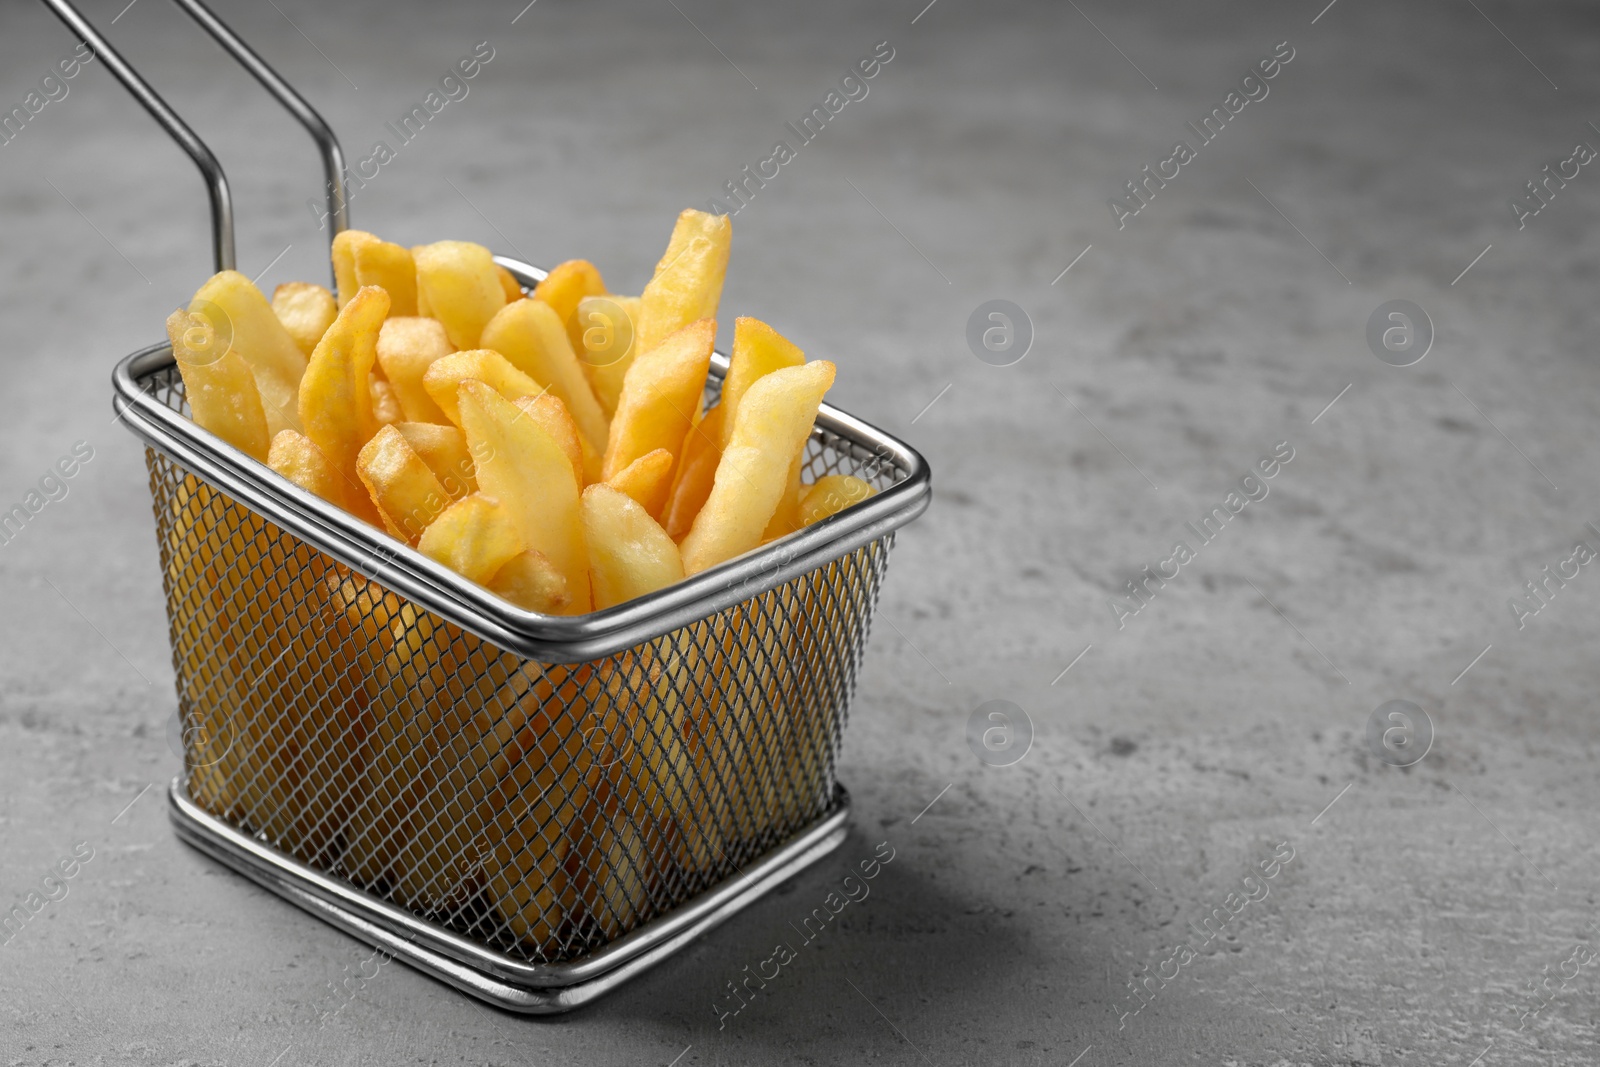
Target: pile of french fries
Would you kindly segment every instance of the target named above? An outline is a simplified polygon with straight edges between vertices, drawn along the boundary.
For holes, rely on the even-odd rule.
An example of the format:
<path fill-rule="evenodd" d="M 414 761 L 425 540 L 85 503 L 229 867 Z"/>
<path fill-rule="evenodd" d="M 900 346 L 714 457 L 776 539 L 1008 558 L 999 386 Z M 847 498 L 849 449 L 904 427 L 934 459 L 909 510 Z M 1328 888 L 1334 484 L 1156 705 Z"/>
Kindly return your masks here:
<path fill-rule="evenodd" d="M 728 871 L 730 850 L 813 816 L 830 754 L 829 698 L 798 664 L 835 662 L 863 620 L 808 587 L 764 592 L 756 612 L 730 612 L 595 663 L 541 666 L 492 648 L 342 566 L 323 563 L 189 475 L 174 493 L 164 555 L 176 597 L 174 635 L 200 750 L 191 753 L 190 796 L 204 808 L 420 912 L 439 915 L 484 895 L 514 939 L 556 953 L 578 921 L 614 938 L 648 914 L 673 870 L 695 878 Z M 561 263 L 528 297 L 481 245 L 447 241 L 408 250 L 359 231 L 340 233 L 333 248 L 338 294 L 303 282 L 280 286 L 270 303 L 242 274 L 219 272 L 167 324 L 194 422 L 307 491 L 339 506 L 526 610 L 571 615 L 623 604 L 865 500 L 874 490 L 858 478 L 832 475 L 801 485 L 806 442 L 834 373 L 757 319 L 739 318 L 718 404 L 702 404 L 732 229 L 726 217 L 683 211 L 652 279 L 638 298 L 608 294 L 598 271 L 584 260 Z"/>
<path fill-rule="evenodd" d="M 344 231 L 332 245 L 338 294 L 308 282 L 279 285 L 271 302 L 243 275 L 228 270 L 212 277 L 166 324 L 195 422 L 297 484 L 529 611 L 571 615 L 614 606 L 724 562 L 868 497 L 873 489 L 850 475 L 800 484 L 805 449 L 822 398 L 835 378 L 832 362 L 806 359 L 800 349 L 758 319 L 738 318 L 720 403 L 706 411 L 703 401 L 732 234 L 728 217 L 686 210 L 641 297 L 607 295 L 600 272 L 584 259 L 563 262 L 528 296 L 483 246 L 450 240 L 408 249 L 360 231 Z"/>

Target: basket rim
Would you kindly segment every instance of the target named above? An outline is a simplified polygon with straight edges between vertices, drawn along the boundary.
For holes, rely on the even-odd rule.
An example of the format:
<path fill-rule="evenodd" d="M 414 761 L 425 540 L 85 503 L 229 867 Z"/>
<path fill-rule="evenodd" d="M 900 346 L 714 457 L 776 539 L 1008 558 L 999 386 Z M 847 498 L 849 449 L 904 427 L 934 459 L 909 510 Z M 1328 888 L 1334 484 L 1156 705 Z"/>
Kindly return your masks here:
<path fill-rule="evenodd" d="M 553 616 L 521 609 L 333 504 L 316 497 L 156 400 L 140 382 L 175 363 L 169 343 L 139 349 L 120 361 L 113 372 L 113 405 L 120 419 L 145 443 L 270 522 L 318 548 L 350 568 L 500 648 L 544 662 L 577 663 L 614 654 L 707 617 L 838 559 L 918 518 L 931 502 L 931 472 L 924 457 L 905 442 L 825 402 L 821 405 L 812 436 L 828 435 L 901 471 L 906 476 L 891 487 L 824 520 L 653 593 L 609 608 L 573 616 Z M 519 260 L 497 255 L 495 260 L 528 285 L 536 285 L 547 273 Z M 710 374 L 720 380 L 727 372 L 727 356 L 714 352 Z"/>

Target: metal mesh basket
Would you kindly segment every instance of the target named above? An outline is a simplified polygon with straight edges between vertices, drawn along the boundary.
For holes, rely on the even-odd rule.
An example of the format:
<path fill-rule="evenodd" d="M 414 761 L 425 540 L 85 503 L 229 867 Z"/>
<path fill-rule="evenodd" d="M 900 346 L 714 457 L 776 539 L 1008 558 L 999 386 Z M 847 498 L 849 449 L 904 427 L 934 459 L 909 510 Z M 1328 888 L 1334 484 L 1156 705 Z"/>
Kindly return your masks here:
<path fill-rule="evenodd" d="M 169 790 L 171 816 L 182 839 L 327 921 L 474 995 L 515 1010 L 552 1013 L 579 1005 L 674 952 L 844 840 L 848 798 L 835 779 L 836 756 L 894 532 L 929 504 L 927 464 L 906 445 L 824 403 L 808 446 L 805 481 L 836 472 L 863 477 L 877 494 L 801 531 L 647 596 L 579 617 L 553 617 L 522 610 L 284 479 L 190 422 L 170 347 L 159 344 L 123 359 L 113 378 L 118 415 L 146 445 L 185 746 L 184 771 Z M 234 267 L 231 193 L 216 157 L 68 0 L 44 0 L 194 161 L 207 182 L 216 269 Z M 310 132 L 323 161 L 331 235 L 348 226 L 340 144 L 315 110 L 199 0 L 174 0 Z M 528 290 L 546 277 L 529 263 L 495 257 Z M 728 360 L 714 354 L 706 400 L 715 403 Z"/>
<path fill-rule="evenodd" d="M 654 611 L 654 622 L 595 630 L 592 621 L 662 606 L 671 590 L 577 620 L 532 615 L 500 602 L 522 640 L 494 641 L 499 626 L 453 595 L 477 588 L 444 571 L 414 584 L 432 562 L 309 496 L 187 422 L 182 383 L 164 346 L 131 356 L 118 371 L 119 408 L 145 440 L 185 742 L 185 773 L 173 786 L 174 815 L 186 837 L 293 899 L 339 910 L 341 923 L 460 986 L 509 1007 L 558 1011 L 589 999 L 698 934 L 842 840 L 847 798 L 835 780 L 836 755 L 896 527 L 926 506 L 926 472 L 913 452 L 826 408 L 808 447 L 805 478 L 854 473 L 880 492 L 865 504 L 690 581 L 689 612 Z M 307 523 L 352 521 L 368 544 Z M 708 393 L 714 399 L 726 361 L 718 355 Z"/>

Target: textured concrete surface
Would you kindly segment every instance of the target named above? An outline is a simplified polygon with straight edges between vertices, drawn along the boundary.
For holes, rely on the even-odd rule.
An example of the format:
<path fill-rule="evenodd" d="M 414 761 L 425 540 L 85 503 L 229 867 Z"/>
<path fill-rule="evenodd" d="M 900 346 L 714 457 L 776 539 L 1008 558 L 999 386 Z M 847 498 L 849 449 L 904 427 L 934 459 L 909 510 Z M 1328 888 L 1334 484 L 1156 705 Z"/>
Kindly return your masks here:
<path fill-rule="evenodd" d="M 108 374 L 210 270 L 200 185 L 183 158 L 95 64 L 0 151 L 1 505 L 16 503 L 81 439 L 94 456 L 0 557 L 0 906 L 23 900 L 80 843 L 94 855 L 0 954 L 0 1064 L 856 1064 L 1572 1064 L 1594 1062 L 1599 991 L 1594 694 L 1600 578 L 1586 565 L 1520 628 L 1508 601 L 1599 535 L 1596 213 L 1599 177 L 1584 166 L 1520 232 L 1507 200 L 1581 140 L 1600 146 L 1600 10 L 1590 3 L 1005 4 L 588 4 L 251 4 L 219 0 L 219 10 L 310 95 L 357 156 L 481 40 L 496 58 L 354 201 L 356 223 L 409 243 L 458 235 L 549 263 L 585 254 L 623 291 L 638 291 L 678 208 L 702 204 L 885 39 L 895 58 L 739 215 L 725 314 L 759 314 L 841 368 L 836 400 L 924 448 L 937 472 L 936 506 L 900 540 L 849 733 L 842 775 L 856 797 L 855 830 L 839 853 L 672 961 L 579 1015 L 535 1022 L 485 1010 L 401 965 L 386 968 L 322 1029 L 314 1024 L 369 951 L 175 842 L 162 808 L 174 701 L 141 451 L 110 419 Z M 242 267 L 269 285 L 325 270 L 307 198 L 320 180 L 307 142 L 173 7 L 92 0 L 89 12 L 213 142 L 236 184 Z M 718 1028 L 717 998 L 885 840 L 896 859 L 760 996 Z M 1294 59 L 1119 232 L 1107 199 L 1172 149 L 1280 41 Z M 0 7 L 0 106 L 14 107 L 72 44 L 42 7 Z M 1022 305 L 1037 335 L 1025 360 L 1001 369 L 976 360 L 964 339 L 969 314 L 991 297 Z M 1365 735 L 1373 709 L 1394 698 L 1419 703 L 1436 730 L 1427 758 L 1406 770 L 1380 762 Z M 1421 304 L 1438 334 L 1422 362 L 1396 369 L 1368 351 L 1367 317 L 1393 298 Z M 1012 700 L 1032 719 L 1033 747 L 1011 767 L 985 766 L 965 740 L 974 708 Z M 1295 456 L 1209 545 L 1184 531 L 1282 441 Z M 1121 628 L 1109 601 L 1181 539 L 1196 555 Z"/>

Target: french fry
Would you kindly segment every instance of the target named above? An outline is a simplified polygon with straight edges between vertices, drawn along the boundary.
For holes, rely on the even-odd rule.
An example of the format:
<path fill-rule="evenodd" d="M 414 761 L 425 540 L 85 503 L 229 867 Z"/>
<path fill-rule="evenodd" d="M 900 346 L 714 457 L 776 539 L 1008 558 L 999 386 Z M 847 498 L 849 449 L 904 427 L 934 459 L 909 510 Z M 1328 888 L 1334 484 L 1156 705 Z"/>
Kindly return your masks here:
<path fill-rule="evenodd" d="M 653 519 L 659 519 L 665 506 L 670 488 L 673 465 L 673 454 L 665 449 L 659 448 L 642 456 L 604 483 L 623 492 L 642 506 Z"/>
<path fill-rule="evenodd" d="M 752 318 L 736 318 L 734 343 L 729 370 L 722 383 L 720 403 L 688 435 L 665 515 L 668 534 L 681 541 L 690 529 L 694 519 L 710 494 L 717 465 L 732 433 L 732 421 L 740 401 L 752 383 L 771 371 L 804 364 L 804 353 L 762 321 Z M 800 468 L 798 461 L 792 465 L 789 487 L 763 538 L 794 529 Z"/>
<path fill-rule="evenodd" d="M 306 433 L 338 473 L 354 487 L 357 478 L 356 463 L 360 451 L 378 429 L 372 410 L 369 378 L 375 359 L 377 336 L 388 307 L 388 296 L 381 288 L 369 286 L 363 288 L 346 304 L 315 350 L 300 386 L 298 411 Z M 348 493 L 348 508 L 356 515 L 376 525 L 380 520 L 376 507 L 366 495 L 353 491 Z"/>
<path fill-rule="evenodd" d="M 712 490 L 681 546 L 685 572 L 692 575 L 757 547 L 788 486 L 793 456 L 809 437 L 822 397 L 835 379 L 835 366 L 827 361 L 816 361 L 800 366 L 773 371 L 752 385 L 740 404 L 731 441 L 718 466 Z"/>
<path fill-rule="evenodd" d="M 693 631 L 682 631 L 650 646 L 645 720 L 652 724 L 671 774 L 659 776 L 662 817 L 672 822 L 673 860 L 685 870 L 702 874 L 726 869 L 728 864 L 726 832 L 731 825 L 729 788 L 734 767 L 716 729 L 730 696 L 728 685 L 733 676 L 731 658 L 736 647 L 731 626 L 725 617 L 714 616 Z M 658 727 L 669 724 L 670 733 Z"/>
<path fill-rule="evenodd" d="M 460 500 L 477 490 L 474 464 L 461 431 L 457 427 L 415 422 L 398 422 L 393 426 L 428 466 L 452 500 Z"/>
<path fill-rule="evenodd" d="M 360 231 L 346 230 L 335 236 L 331 246 L 331 257 L 335 278 L 336 298 L 339 310 L 352 299 L 360 287 L 356 277 L 354 259 L 354 244 L 363 239 L 378 240 L 374 235 Z"/>
<path fill-rule="evenodd" d="M 681 655 L 694 669 L 694 697 L 686 704 L 684 731 L 695 770 L 692 776 L 689 810 L 698 821 L 699 842 L 691 836 L 686 864 L 699 871 L 715 871 L 734 858 L 710 845 L 748 843 L 760 834 L 777 788 L 774 753 L 780 744 L 786 703 L 806 696 L 785 685 L 778 621 L 785 614 L 777 608 L 778 589 L 761 594 L 761 611 L 714 617 L 703 639 L 710 649 L 692 648 Z"/>
<path fill-rule="evenodd" d="M 647 350 L 630 365 L 611 425 L 601 475 L 607 481 L 638 458 L 660 447 L 677 456 L 700 408 L 715 335 L 715 322 L 707 318 L 692 323 L 652 350 Z"/>
<path fill-rule="evenodd" d="M 490 762 L 485 779 L 494 783 L 483 795 L 490 841 L 482 855 L 487 891 L 496 911 L 516 938 L 547 948 L 554 944 L 564 924 L 575 917 L 579 904 L 580 854 L 586 833 L 580 820 L 596 813 L 583 765 L 594 761 L 590 738 L 609 736 L 615 725 L 615 710 L 601 698 L 591 667 L 538 667 L 529 663 L 512 683 L 527 686 L 513 717 L 522 720 Z"/>
<path fill-rule="evenodd" d="M 764 544 L 800 529 L 800 502 L 801 478 L 806 444 L 802 442 L 792 459 L 790 469 L 777 505 L 771 518 L 761 534 L 760 543 Z"/>
<path fill-rule="evenodd" d="M 595 769 L 605 772 L 593 789 L 604 818 L 591 821 L 592 842 L 585 861 L 597 890 L 585 895 L 594 915 L 612 936 L 635 922 L 647 906 L 649 886 L 665 872 L 677 844 L 677 818 L 691 814 L 682 780 L 689 776 L 690 758 L 684 744 L 679 713 L 683 705 L 670 688 L 662 688 L 662 674 L 647 677 L 653 657 L 630 651 L 601 668 L 605 698 L 613 704 L 621 733 L 616 754 Z M 610 485 L 595 484 L 583 491 L 582 511 L 597 610 L 647 594 L 683 579 L 679 549 L 637 501 Z M 641 701 L 635 693 L 650 694 Z"/>
<path fill-rule="evenodd" d="M 483 871 L 462 861 L 483 847 L 487 824 L 480 800 L 489 785 L 482 773 L 521 720 L 504 707 L 506 685 L 517 675 L 518 660 L 406 603 L 394 623 L 395 640 L 383 668 L 386 683 L 373 722 L 373 743 L 368 747 L 362 802 L 350 822 L 344 866 L 362 881 L 389 880 L 391 897 L 402 905 L 425 911 L 457 906 L 482 882 Z"/>
<path fill-rule="evenodd" d="M 459 350 L 478 348 L 482 329 L 507 302 L 507 294 L 501 283 L 492 255 L 485 246 L 459 241 L 442 241 L 413 249 L 419 296 L 426 303 L 430 314 L 444 325 L 451 343 Z"/>
<path fill-rule="evenodd" d="M 374 235 L 363 231 L 346 230 L 336 235 L 332 243 L 332 253 L 340 307 L 345 306 L 361 286 L 374 285 L 383 288 L 391 299 L 390 315 L 400 317 L 417 316 L 417 271 L 411 252 L 402 246 L 381 240 Z"/>
<path fill-rule="evenodd" d="M 362 719 L 371 687 L 359 665 L 334 650 L 352 648 L 342 616 L 327 610 L 309 548 L 277 532 L 260 517 L 188 475 L 177 490 L 167 552 L 169 591 L 186 596 L 186 607 L 174 616 L 174 653 L 185 665 L 180 674 L 180 695 L 191 749 L 189 791 L 198 804 L 309 863 L 323 856 L 347 810 L 339 802 L 359 774 L 356 749 L 364 731 Z M 294 565 L 276 576 L 271 567 L 287 558 Z"/>
<path fill-rule="evenodd" d="M 570 345 L 575 352 L 581 351 L 581 328 L 575 317 L 582 298 L 606 294 L 606 290 L 601 274 L 593 264 L 585 260 L 569 260 L 558 264 L 534 290 L 532 298 L 549 306 L 556 314 L 568 336 Z"/>
<path fill-rule="evenodd" d="M 731 243 L 731 220 L 727 217 L 689 209 L 679 215 L 668 246 L 642 296 L 636 336 L 637 353 L 643 357 L 683 327 L 703 319 L 716 319 Z"/>
<path fill-rule="evenodd" d="M 612 296 L 586 297 L 581 300 L 570 328 L 577 337 L 575 348 L 596 398 L 608 419 L 614 415 L 626 373 L 638 349 L 636 328 L 640 312 L 640 297 Z"/>
<path fill-rule="evenodd" d="M 487 349 L 475 349 L 451 354 L 435 361 L 423 376 L 423 384 L 430 397 L 452 423 L 460 425 L 458 391 L 461 384 L 470 379 L 482 382 L 493 388 L 508 400 L 539 395 L 545 391 L 542 385 L 514 367 L 498 352 Z"/>
<path fill-rule="evenodd" d="M 692 764 L 675 713 L 677 702 L 655 696 L 663 680 L 652 649 L 632 650 L 603 662 L 596 674 L 600 687 L 595 710 L 608 728 L 587 779 L 591 801 L 584 834 L 578 840 L 584 877 L 580 895 L 587 914 L 608 937 L 615 937 L 649 916 L 652 894 L 675 870 L 677 855 L 686 842 L 679 818 L 690 814 L 689 789 L 684 784 L 692 775 Z M 597 735 L 592 731 L 586 736 L 593 747 Z M 635 693 L 651 694 L 642 700 Z"/>
<path fill-rule="evenodd" d="M 722 383 L 719 407 L 725 410 L 721 427 L 720 447 L 725 449 L 731 440 L 739 404 L 747 391 L 756 381 L 775 370 L 804 365 L 804 352 L 761 320 L 749 317 L 740 317 L 735 320 L 735 338 L 729 361 L 729 370 Z"/>
<path fill-rule="evenodd" d="M 442 324 L 429 318 L 391 316 L 381 326 L 377 347 L 377 361 L 394 390 L 407 422 L 446 424 L 449 420 L 427 392 L 422 381 L 431 364 L 454 351 Z"/>
<path fill-rule="evenodd" d="M 233 270 L 216 273 L 197 292 L 188 310 L 197 315 L 225 318 L 227 323 L 212 321 L 220 336 L 231 337 L 231 346 L 252 368 L 271 436 L 284 429 L 303 430 L 296 403 L 299 385 L 308 361 L 261 292 L 247 277 Z"/>
<path fill-rule="evenodd" d="M 417 292 L 417 317 L 433 319 L 433 312 L 429 302 L 427 290 L 422 285 L 419 278 Z M 415 246 L 410 249 L 415 263 L 419 252 L 424 246 Z"/>
<path fill-rule="evenodd" d="M 688 533 L 696 516 L 709 496 L 722 452 L 721 440 L 725 409 L 721 404 L 708 412 L 686 437 L 681 460 L 677 465 L 664 516 L 664 526 L 670 536 L 679 541 Z"/>
<path fill-rule="evenodd" d="M 507 303 L 522 299 L 525 295 L 521 284 L 511 272 L 496 264 L 497 275 L 506 298 Z"/>
<path fill-rule="evenodd" d="M 193 422 L 259 461 L 267 458 L 271 440 L 260 394 L 250 365 L 231 347 L 216 351 L 227 343 L 217 333 L 210 319 L 178 309 L 169 316 L 166 324 L 170 343 L 182 377 Z"/>
<path fill-rule="evenodd" d="M 337 595 L 331 573 L 318 582 L 315 569 L 305 567 L 286 595 L 264 584 L 250 610 L 272 634 L 282 635 L 282 648 L 264 647 L 257 655 L 268 659 L 268 668 L 252 677 L 250 707 L 259 741 L 255 774 L 246 777 L 245 799 L 254 829 L 297 858 L 310 863 L 326 863 L 342 828 L 354 811 L 362 772 L 361 751 L 371 724 L 371 705 L 378 686 L 371 639 L 379 609 L 366 582 L 361 583 L 367 602 L 364 611 Z M 284 538 L 279 551 L 306 559 L 309 550 Z"/>
<path fill-rule="evenodd" d="M 485 584 L 512 559 L 523 551 L 523 545 L 511 516 L 497 501 L 480 493 L 476 493 L 452 504 L 438 515 L 422 534 L 418 546 L 421 552 L 476 583 Z"/>
<path fill-rule="evenodd" d="M 461 425 L 476 463 L 479 489 L 504 504 L 513 516 L 525 546 L 547 556 L 567 582 L 572 613 L 588 612 L 591 601 L 588 576 L 588 560 L 579 513 L 579 493 L 569 457 L 551 435 L 487 384 L 470 378 L 459 385 Z"/>
<path fill-rule="evenodd" d="M 582 446 L 583 439 L 561 400 L 548 392 L 536 396 L 514 399 L 513 404 L 549 434 L 561 448 L 572 466 L 580 493 L 585 483 L 583 476 L 584 452 Z"/>
<path fill-rule="evenodd" d="M 350 488 L 338 472 L 310 439 L 295 431 L 284 430 L 274 437 L 267 460 L 268 465 L 275 471 L 306 491 L 342 508 L 346 507 L 347 496 Z"/>
<path fill-rule="evenodd" d="M 450 505 L 450 497 L 429 467 L 411 447 L 404 436 L 392 426 L 383 426 L 360 451 L 357 461 L 357 471 L 391 536 L 415 546 L 424 532 Z"/>
<path fill-rule="evenodd" d="M 876 490 L 860 478 L 848 475 L 829 475 L 821 478 L 805 488 L 800 498 L 799 519 L 801 525 L 812 525 L 876 494 Z"/>
<path fill-rule="evenodd" d="M 290 282 L 276 286 L 271 303 L 272 309 L 300 350 L 308 359 L 320 339 L 337 315 L 338 305 L 332 293 L 320 285 L 302 282 Z"/>
<path fill-rule="evenodd" d="M 562 400 L 580 430 L 596 448 L 604 448 L 607 439 L 608 421 L 593 393 L 580 363 L 572 348 L 558 312 L 549 304 L 533 299 L 523 299 L 507 305 L 484 327 L 480 343 L 485 348 L 499 352 L 513 365 L 536 381 L 546 383 L 552 392 Z"/>
<path fill-rule="evenodd" d="M 486 584 L 489 589 L 521 608 L 545 614 L 570 614 L 572 605 L 567 579 L 544 554 L 537 551 L 526 551 L 512 558 Z"/>
<path fill-rule="evenodd" d="M 374 418 L 379 425 L 390 425 L 403 421 L 404 415 L 392 384 L 375 373 L 368 379 Z"/>
<path fill-rule="evenodd" d="M 582 484 L 586 485 L 601 481 L 601 472 L 603 464 L 603 454 L 592 446 L 586 437 L 579 435 L 578 439 L 580 447 L 582 464 Z"/>
<path fill-rule="evenodd" d="M 172 641 L 178 681 L 178 695 L 185 736 L 187 784 L 190 797 L 205 810 L 222 819 L 237 819 L 247 751 L 238 745 L 241 724 L 235 721 L 234 709 L 241 707 L 249 664 L 240 661 L 236 642 L 229 642 L 230 592 L 239 583 L 231 577 L 234 554 L 243 551 L 247 540 L 236 530 L 225 536 L 212 511 L 225 505 L 215 491 L 191 474 L 183 474 L 169 502 L 171 517 L 162 548 L 162 558 L 167 561 L 164 578 L 170 597 L 183 596 L 182 606 L 173 612 Z M 240 507 L 236 517 L 249 517 Z"/>
<path fill-rule="evenodd" d="M 642 506 L 623 491 L 606 484 L 595 484 L 583 490 L 582 515 L 596 609 L 604 609 L 683 580 L 683 565 L 678 548 Z"/>

